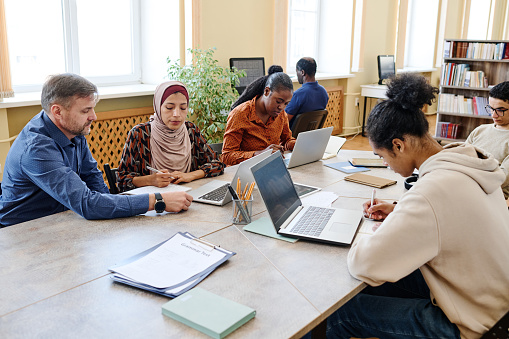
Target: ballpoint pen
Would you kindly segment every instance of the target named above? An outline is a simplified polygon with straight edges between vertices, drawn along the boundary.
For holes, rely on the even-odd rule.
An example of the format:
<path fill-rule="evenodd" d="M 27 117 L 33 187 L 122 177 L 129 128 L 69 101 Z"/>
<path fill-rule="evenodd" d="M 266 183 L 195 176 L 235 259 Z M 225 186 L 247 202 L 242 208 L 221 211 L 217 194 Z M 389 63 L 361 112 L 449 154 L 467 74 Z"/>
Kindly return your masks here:
<path fill-rule="evenodd" d="M 153 172 L 160 173 L 165 173 L 152 167 L 147 165 L 146 168 L 151 171 Z M 175 177 L 171 176 L 170 177 L 170 178 L 175 179 Z"/>
<path fill-rule="evenodd" d="M 373 189 L 372 192 L 371 200 L 370 209 L 374 204 L 376 193 L 376 189 Z M 369 215 L 369 218 L 371 218 L 371 212 Z"/>

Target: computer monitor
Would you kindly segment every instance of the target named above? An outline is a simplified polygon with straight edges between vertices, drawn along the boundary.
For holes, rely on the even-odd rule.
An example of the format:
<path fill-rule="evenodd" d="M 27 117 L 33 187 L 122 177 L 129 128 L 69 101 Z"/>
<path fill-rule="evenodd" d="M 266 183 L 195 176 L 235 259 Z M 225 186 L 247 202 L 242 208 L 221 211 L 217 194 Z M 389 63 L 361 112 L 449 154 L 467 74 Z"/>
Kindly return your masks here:
<path fill-rule="evenodd" d="M 383 80 L 387 79 L 395 75 L 396 73 L 394 55 L 379 55 L 377 56 L 378 66 L 378 72 L 379 80 L 378 84 L 383 84 Z"/>
<path fill-rule="evenodd" d="M 230 66 L 231 68 L 235 67 L 239 70 L 243 70 L 246 72 L 246 76 L 239 79 L 239 83 L 235 86 L 240 95 L 244 91 L 246 86 L 256 79 L 260 77 L 265 75 L 265 66 L 263 57 L 252 57 L 250 58 L 230 58 Z"/>

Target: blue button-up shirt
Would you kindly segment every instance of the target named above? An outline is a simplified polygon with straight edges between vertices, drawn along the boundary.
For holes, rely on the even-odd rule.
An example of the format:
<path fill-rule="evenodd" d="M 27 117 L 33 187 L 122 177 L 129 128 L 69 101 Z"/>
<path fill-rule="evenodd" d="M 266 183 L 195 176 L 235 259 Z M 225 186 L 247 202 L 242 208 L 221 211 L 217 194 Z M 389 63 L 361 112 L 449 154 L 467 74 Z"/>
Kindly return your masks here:
<path fill-rule="evenodd" d="M 130 216 L 147 212 L 149 205 L 149 195 L 130 196 L 109 194 L 101 173 L 97 167 L 97 163 L 91 154 L 84 136 L 78 136 L 70 140 L 65 135 L 49 118 L 44 111 L 40 111 L 23 129 L 13 144 L 6 159 L 2 184 L 2 193 L 0 197 L 0 224 L 7 226 L 49 215 L 70 209 L 88 219 L 103 219 Z"/>

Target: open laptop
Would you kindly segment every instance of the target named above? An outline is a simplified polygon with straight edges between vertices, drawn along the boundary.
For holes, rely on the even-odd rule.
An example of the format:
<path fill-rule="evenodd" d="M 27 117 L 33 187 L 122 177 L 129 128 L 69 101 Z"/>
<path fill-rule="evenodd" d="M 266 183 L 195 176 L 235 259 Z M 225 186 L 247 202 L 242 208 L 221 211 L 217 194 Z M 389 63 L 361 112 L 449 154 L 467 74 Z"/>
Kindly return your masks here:
<path fill-rule="evenodd" d="M 238 166 L 235 176 L 231 182 L 218 180 L 213 180 L 198 188 L 187 192 L 193 197 L 193 201 L 215 205 L 222 206 L 232 201 L 231 195 L 227 187 L 230 185 L 236 187 L 238 177 L 243 187 L 247 184 L 255 181 L 250 168 L 255 164 L 270 156 L 271 149 L 256 156 L 241 162 Z M 303 197 L 320 190 L 320 188 L 312 186 L 295 183 L 294 186 L 298 193 L 299 197 Z"/>
<path fill-rule="evenodd" d="M 232 199 L 227 187 L 229 185 L 236 187 L 238 178 L 240 178 L 241 183 L 243 186 L 254 181 L 254 179 L 250 170 L 251 166 L 266 158 L 272 153 L 269 150 L 240 163 L 233 179 L 231 182 L 218 180 L 213 180 L 198 188 L 187 192 L 193 197 L 193 201 L 222 206 L 230 202 Z"/>
<path fill-rule="evenodd" d="M 346 138 L 342 137 L 333 136 L 331 135 L 322 158 L 322 160 L 330 159 L 331 158 L 336 157 L 338 153 L 346 141 Z"/>
<path fill-rule="evenodd" d="M 299 133 L 292 153 L 287 155 L 285 153 L 285 165 L 289 168 L 291 168 L 320 160 L 323 156 L 325 150 L 329 141 L 333 128 L 334 127 L 328 127 L 326 128 L 318 129 Z"/>
<path fill-rule="evenodd" d="M 362 218 L 362 210 L 350 210 L 334 208 L 326 208 L 310 206 L 304 207 L 295 190 L 289 173 L 280 154 L 275 153 L 253 166 L 251 170 L 261 195 L 277 233 L 286 236 L 343 245 L 351 245 Z M 311 226 L 308 230 L 304 230 L 304 224 L 310 221 L 316 221 L 315 226 Z"/>

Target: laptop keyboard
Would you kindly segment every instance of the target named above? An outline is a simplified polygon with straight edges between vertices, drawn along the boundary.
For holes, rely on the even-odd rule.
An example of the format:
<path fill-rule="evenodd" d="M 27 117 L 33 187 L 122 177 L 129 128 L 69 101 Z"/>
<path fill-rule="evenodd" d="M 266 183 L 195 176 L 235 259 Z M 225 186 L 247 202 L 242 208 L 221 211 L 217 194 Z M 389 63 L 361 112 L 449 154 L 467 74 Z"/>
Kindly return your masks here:
<path fill-rule="evenodd" d="M 310 207 L 305 213 L 302 217 L 294 226 L 291 232 L 303 235 L 312 236 L 319 236 L 335 211 L 335 209 L 318 207 Z"/>
<path fill-rule="evenodd" d="M 200 199 L 212 201 L 222 201 L 225 197 L 227 193 L 228 187 L 229 184 L 227 183 L 199 197 L 198 199 Z"/>

